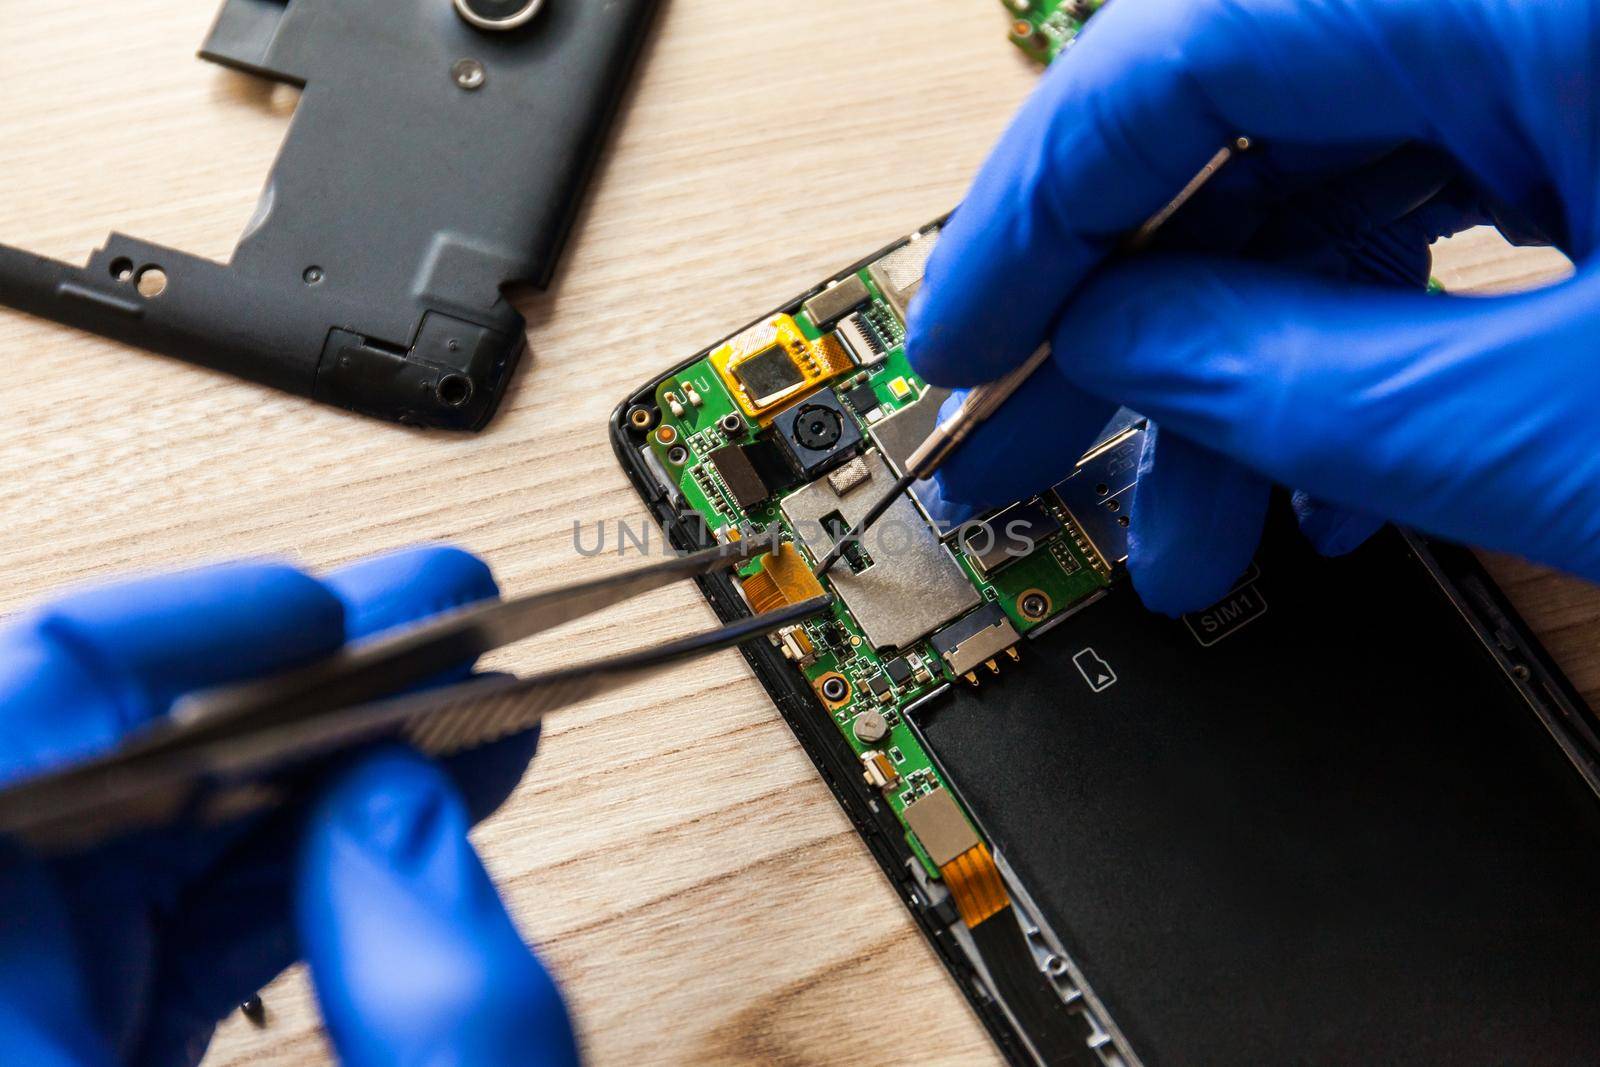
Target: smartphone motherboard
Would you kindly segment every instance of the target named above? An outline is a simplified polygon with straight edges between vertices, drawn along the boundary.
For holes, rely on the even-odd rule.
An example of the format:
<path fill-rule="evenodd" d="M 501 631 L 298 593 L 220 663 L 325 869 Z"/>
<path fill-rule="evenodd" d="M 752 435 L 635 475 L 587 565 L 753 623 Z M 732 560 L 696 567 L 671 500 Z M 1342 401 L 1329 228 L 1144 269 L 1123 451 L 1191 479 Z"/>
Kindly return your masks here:
<path fill-rule="evenodd" d="M 1600 926 L 1600 724 L 1524 628 L 1469 552 L 1390 529 L 1346 559 L 1318 558 L 1280 500 L 1257 562 L 1222 604 L 1179 620 L 1146 613 L 1122 576 L 1129 507 L 1148 430 L 1125 414 L 1064 480 L 1036 496 L 951 526 L 932 486 L 917 485 L 820 581 L 811 566 L 887 487 L 935 420 L 945 394 L 917 378 L 904 356 L 905 315 L 938 229 L 930 226 L 846 270 L 654 380 L 616 408 L 611 439 L 625 469 L 678 549 L 760 537 L 769 549 L 736 571 L 700 581 L 709 602 L 728 620 L 831 593 L 830 611 L 741 650 L 1003 1052 L 1013 1062 L 1123 1065 L 1170 1062 L 1499 1062 L 1512 1047 L 1545 1063 L 1600 1046 L 1600 1029 L 1584 1006 L 1600 996 L 1600 961 L 1565 951 L 1579 931 Z M 1333 1021 L 1363 1015 L 1358 1035 Z"/>
<path fill-rule="evenodd" d="M 820 583 L 835 597 L 832 613 L 776 634 L 772 641 L 809 685 L 860 762 L 860 772 L 899 819 L 928 879 L 956 883 L 956 905 L 973 921 L 1006 905 L 985 844 L 951 799 L 939 771 L 906 721 L 906 711 L 946 684 L 977 686 L 1019 661 L 1022 636 L 1050 626 L 1102 593 L 1125 550 L 1120 496 L 1131 482 L 1142 427 L 1123 426 L 1078 472 L 1048 493 L 963 525 L 940 523 L 916 489 L 901 498 Z M 820 594 L 811 567 L 902 472 L 902 463 L 933 426 L 946 393 L 921 381 L 905 360 L 904 315 L 936 235 L 927 230 L 805 300 L 797 310 L 764 318 L 658 384 L 650 401 L 632 405 L 624 415 L 651 468 L 719 540 L 768 538 L 775 549 L 741 568 L 738 583 L 751 611 L 774 610 Z"/>
<path fill-rule="evenodd" d="M 1600 926 L 1600 725 L 1469 552 L 1389 528 L 1346 559 L 1320 559 L 1299 535 L 1285 498 L 1277 501 L 1257 562 L 1220 604 L 1177 620 L 1147 613 L 1123 577 L 1131 502 L 1148 434 L 1140 417 L 1124 411 L 1064 480 L 1035 496 L 954 524 L 934 485 L 915 484 L 820 581 L 811 568 L 889 487 L 936 422 L 948 394 L 920 380 L 905 357 L 906 315 L 939 230 L 935 224 L 889 246 L 700 353 L 629 397 L 611 419 L 614 449 L 677 549 L 759 537 L 769 550 L 738 570 L 699 581 L 725 621 L 830 593 L 831 610 L 741 651 L 1009 1062 L 1131 1067 L 1146 1063 L 1591 1062 L 1600 1041 L 1600 960 L 1572 950 Z M 1044 65 L 1070 47 L 1103 0 L 1006 0 L 1013 43 Z"/>
<path fill-rule="evenodd" d="M 911 719 L 912 710 L 954 686 L 981 687 L 1021 663 L 1023 637 L 1040 634 L 1104 594 L 1126 549 L 1125 508 L 1145 430 L 1136 419 L 1117 425 L 1071 476 L 1047 493 L 960 525 L 940 521 L 926 485 L 904 495 L 819 584 L 811 567 L 899 475 L 904 461 L 933 426 L 947 393 L 920 380 L 904 356 L 905 315 L 938 232 L 934 225 L 918 232 L 789 307 L 754 323 L 661 380 L 618 410 L 613 435 L 623 457 L 665 495 L 673 525 L 694 525 L 693 543 L 762 537 L 772 548 L 737 571 L 738 612 L 772 610 L 827 591 L 835 597 L 831 612 L 773 636 L 771 651 L 826 716 L 830 760 L 848 752 L 850 789 L 865 788 L 875 815 L 888 818 L 919 883 L 961 926 L 1013 944 L 1002 953 L 1038 985 L 1038 961 L 1059 957 L 1045 947 L 1037 959 L 1028 948 L 992 849 L 951 788 Z"/>

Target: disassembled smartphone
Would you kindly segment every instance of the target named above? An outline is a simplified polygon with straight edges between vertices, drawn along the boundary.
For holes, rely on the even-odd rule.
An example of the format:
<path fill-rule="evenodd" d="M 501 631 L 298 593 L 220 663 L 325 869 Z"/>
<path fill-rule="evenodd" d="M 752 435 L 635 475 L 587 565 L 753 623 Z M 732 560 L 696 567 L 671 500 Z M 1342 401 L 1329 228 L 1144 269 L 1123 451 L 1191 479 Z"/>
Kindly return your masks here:
<path fill-rule="evenodd" d="M 1130 414 L 1055 488 L 950 531 L 937 525 L 914 488 L 820 584 L 836 598 L 832 612 L 743 649 L 748 661 L 1007 1058 L 1015 1064 L 1106 1063 L 1591 1062 L 1600 1046 L 1600 800 L 1600 724 L 1523 626 L 1471 553 L 1391 528 L 1345 559 L 1318 558 L 1280 505 L 1255 565 L 1222 604 L 1179 620 L 1147 614 L 1123 576 L 1127 515 L 1148 430 Z M 846 270 L 651 382 L 617 408 L 611 437 L 625 469 L 675 545 L 685 550 L 732 538 L 770 538 L 773 551 L 701 587 L 724 620 L 796 602 L 819 591 L 809 566 L 880 492 L 933 422 L 942 395 L 913 374 L 903 351 L 905 313 L 938 230 L 930 227 Z M 881 1011 L 891 1029 L 896 995 L 886 989 Z"/>

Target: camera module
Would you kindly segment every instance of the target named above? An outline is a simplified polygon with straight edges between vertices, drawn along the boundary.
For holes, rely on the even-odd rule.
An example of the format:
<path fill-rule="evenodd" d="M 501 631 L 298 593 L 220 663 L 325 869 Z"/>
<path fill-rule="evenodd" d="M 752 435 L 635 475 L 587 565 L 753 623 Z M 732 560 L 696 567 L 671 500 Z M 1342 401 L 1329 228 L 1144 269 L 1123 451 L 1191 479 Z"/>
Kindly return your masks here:
<path fill-rule="evenodd" d="M 809 404 L 802 407 L 796 419 L 794 428 L 795 438 L 803 447 L 818 451 L 826 451 L 838 442 L 842 434 L 842 420 L 839 413 L 821 405 Z"/>
<path fill-rule="evenodd" d="M 527 24 L 537 13 L 545 0 L 454 0 L 454 6 L 461 18 L 479 29 L 495 31 L 511 30 Z"/>
<path fill-rule="evenodd" d="M 814 479 L 843 462 L 856 452 L 862 441 L 862 435 L 855 417 L 844 408 L 832 390 L 822 390 L 777 415 L 773 421 L 775 441 L 791 469 L 802 479 Z"/>

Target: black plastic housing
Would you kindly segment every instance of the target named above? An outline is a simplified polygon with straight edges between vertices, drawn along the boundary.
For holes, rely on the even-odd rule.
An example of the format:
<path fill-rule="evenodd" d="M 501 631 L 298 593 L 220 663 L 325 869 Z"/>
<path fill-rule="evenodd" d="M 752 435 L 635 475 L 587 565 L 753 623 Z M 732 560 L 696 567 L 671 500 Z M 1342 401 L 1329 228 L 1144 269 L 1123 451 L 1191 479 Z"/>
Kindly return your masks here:
<path fill-rule="evenodd" d="M 0 303 L 124 342 L 383 419 L 451 429 L 480 429 L 492 417 L 525 346 L 525 322 L 502 291 L 510 283 L 546 286 L 659 0 L 548 3 L 528 25 L 505 33 L 475 29 L 457 14 L 450 0 L 225 0 L 200 56 L 247 73 L 304 88 L 301 100 L 254 216 L 227 265 L 116 233 L 80 268 L 0 245 Z M 139 278 L 157 270 L 167 279 L 160 295 L 143 295 Z"/>

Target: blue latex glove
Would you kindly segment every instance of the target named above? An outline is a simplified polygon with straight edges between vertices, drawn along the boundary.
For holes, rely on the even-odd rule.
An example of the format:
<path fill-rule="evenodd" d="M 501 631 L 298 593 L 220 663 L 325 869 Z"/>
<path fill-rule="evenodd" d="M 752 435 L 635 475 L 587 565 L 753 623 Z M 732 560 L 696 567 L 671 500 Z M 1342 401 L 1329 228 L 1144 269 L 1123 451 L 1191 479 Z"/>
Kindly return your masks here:
<path fill-rule="evenodd" d="M 466 835 L 469 825 L 498 805 L 518 780 L 538 740 L 531 734 L 465 755 L 441 768 L 397 745 L 378 749 L 333 770 L 302 807 L 215 832 L 150 832 L 70 860 L 43 861 L 12 846 L 0 844 L 0 1062 L 37 1067 L 165 1066 L 198 1063 L 217 1021 L 297 958 L 307 959 L 332 1040 L 346 1065 L 571 1064 L 577 1060 L 572 1030 L 554 983 L 517 934 Z M 498 594 L 487 566 L 458 549 L 424 548 L 370 560 L 318 581 L 286 566 L 242 563 L 73 595 L 26 617 L 0 635 L 0 781 L 103 751 L 191 690 L 276 671 L 328 654 L 346 641 Z"/>
<path fill-rule="evenodd" d="M 1113 0 L 1048 74 L 998 145 L 940 239 L 912 314 L 909 358 L 930 382 L 963 387 L 998 377 L 1048 339 L 1055 358 L 941 473 L 945 498 L 975 506 L 1004 503 L 1058 480 L 1118 402 L 1150 415 L 1160 427 L 1132 507 L 1130 573 L 1148 605 L 1171 613 L 1200 607 L 1222 595 L 1248 563 L 1260 536 L 1271 482 L 1294 487 L 1303 527 L 1324 552 L 1348 551 L 1386 519 L 1600 578 L 1600 359 L 1600 279 L 1591 260 L 1600 231 L 1600 6 L 1567 0 Z M 1516 240 L 1553 242 L 1579 264 L 1575 279 L 1544 291 L 1489 300 L 1424 296 L 1431 239 L 1490 221 Z M 1259 148 L 1231 165 L 1170 225 L 1156 253 L 1113 261 L 1117 243 L 1171 198 L 1235 134 L 1252 136 Z"/>

